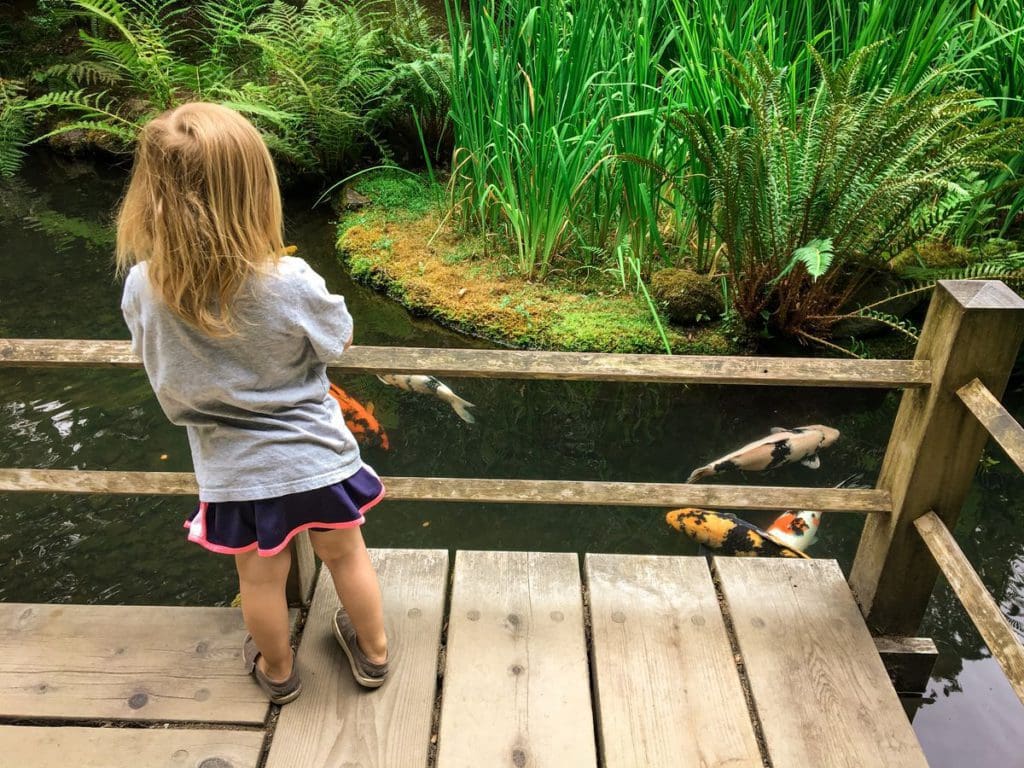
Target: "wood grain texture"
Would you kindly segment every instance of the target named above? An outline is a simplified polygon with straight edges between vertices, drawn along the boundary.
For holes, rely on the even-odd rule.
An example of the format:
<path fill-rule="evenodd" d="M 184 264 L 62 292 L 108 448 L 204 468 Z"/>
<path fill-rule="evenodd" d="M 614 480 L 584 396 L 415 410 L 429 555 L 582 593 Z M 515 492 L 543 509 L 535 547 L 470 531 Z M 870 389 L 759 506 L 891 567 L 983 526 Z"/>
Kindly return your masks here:
<path fill-rule="evenodd" d="M 957 394 L 964 403 L 986 429 L 991 436 L 1003 449 L 1009 458 L 1024 472 L 1024 428 L 1001 404 L 979 379 L 975 378 L 968 384 L 958 390 Z"/>
<path fill-rule="evenodd" d="M 411 373 L 450 377 L 459 377 L 730 384 L 886 388 L 926 386 L 931 379 L 928 360 L 856 360 L 719 356 L 683 356 L 495 350 L 354 346 L 329 367 L 334 371 L 352 373 Z M 0 339 L 0 366 L 39 367 L 93 366 L 98 367 L 141 367 L 141 361 L 131 353 L 128 341 L 29 339 Z"/>
<path fill-rule="evenodd" d="M 298 662 L 304 688 L 300 698 L 282 709 L 273 738 L 266 768 L 337 768 L 344 765 L 365 768 L 424 768 L 427 762 L 436 685 L 438 656 L 448 571 L 448 552 L 431 550 L 373 550 L 371 554 L 381 586 L 393 665 L 391 676 L 379 690 L 368 691 L 355 684 L 347 659 L 335 639 L 331 626 L 339 602 L 327 568 L 322 569 L 299 649 Z"/>
<path fill-rule="evenodd" d="M 720 766 L 760 768 L 762 763 L 735 662 L 705 558 L 604 555 L 587 554 L 584 572 L 588 587 L 591 618 L 595 691 L 604 768 L 677 768 L 681 766 Z"/>
<path fill-rule="evenodd" d="M 4 764 L 21 768 L 184 768 L 257 768 L 264 735 L 262 731 L 56 727 L 0 726 L 0 751 Z"/>
<path fill-rule="evenodd" d="M 0 715 L 6 717 L 191 721 L 262 724 L 268 711 L 268 700 L 244 668 L 240 651 L 245 632 L 240 609 L 137 606 L 33 605 L 0 603 Z"/>
<path fill-rule="evenodd" d="M 953 590 L 992 653 L 1002 668 L 1019 699 L 1024 703 L 1024 648 L 993 598 L 944 523 L 933 511 L 915 520 L 915 525 Z"/>
<path fill-rule="evenodd" d="M 761 510 L 810 509 L 826 512 L 874 513 L 891 511 L 889 492 L 872 489 L 848 489 L 585 481 L 407 477 L 383 477 L 388 499 L 395 500 L 573 505 L 662 507 L 696 507 L 718 509 L 752 509 Z M 58 470 L 48 469 L 0 469 L 0 491 L 122 494 L 135 495 L 185 495 L 197 493 L 194 477 L 187 473 Z"/>
<path fill-rule="evenodd" d="M 716 558 L 714 562 L 726 600 L 773 768 L 923 768 L 928 765 L 841 572 L 834 560 L 794 560 L 743 558 Z"/>
<path fill-rule="evenodd" d="M 1024 301 L 999 281 L 942 281 L 934 292 L 915 355 L 918 360 L 931 360 L 933 379 L 931 388 L 904 391 L 876 486 L 891 493 L 893 514 L 867 518 L 850 575 L 850 585 L 875 634 L 916 635 L 939 572 L 914 528 L 913 521 L 932 509 L 952 528 L 963 506 L 988 433 L 955 394 L 976 377 L 996 396 L 1001 397 L 1024 335 Z"/>
<path fill-rule="evenodd" d="M 593 768 L 597 765 L 578 562 L 574 553 L 462 552 L 456 554 L 436 768 L 566 768 Z"/>

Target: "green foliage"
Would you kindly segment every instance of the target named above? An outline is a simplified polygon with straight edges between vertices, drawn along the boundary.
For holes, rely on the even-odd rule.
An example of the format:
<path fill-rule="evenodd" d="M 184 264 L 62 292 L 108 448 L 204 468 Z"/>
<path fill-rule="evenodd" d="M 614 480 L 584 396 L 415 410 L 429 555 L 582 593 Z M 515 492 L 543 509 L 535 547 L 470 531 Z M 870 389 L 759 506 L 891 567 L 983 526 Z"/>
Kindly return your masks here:
<path fill-rule="evenodd" d="M 717 131 L 706 115 L 693 109 L 675 122 L 707 177 L 711 205 L 691 194 L 690 200 L 722 245 L 735 311 L 748 327 L 811 338 L 827 335 L 832 318 L 864 283 L 872 268 L 932 232 L 941 220 L 972 201 L 966 182 L 974 175 L 998 167 L 998 160 L 1022 137 L 1021 127 L 990 119 L 974 94 L 960 90 L 933 94 L 930 85 L 937 72 L 924 77 L 910 93 L 903 93 L 892 83 L 872 79 L 877 46 L 860 50 L 841 66 L 833 68 L 812 50 L 821 78 L 808 101 L 801 103 L 786 85 L 787 71 L 774 68 L 763 54 L 753 54 L 733 66 L 736 82 L 750 111 L 749 126 Z M 811 263 L 814 271 L 790 269 L 796 262 Z M 810 240 L 818 245 L 809 251 L 801 247 Z"/>
<path fill-rule="evenodd" d="M 0 178 L 9 178 L 16 173 L 24 156 L 24 146 L 28 138 L 29 126 L 24 107 L 25 101 L 21 84 L 16 81 L 0 79 Z"/>
<path fill-rule="evenodd" d="M 411 110 L 416 107 L 436 125 L 442 125 L 448 56 L 443 40 L 427 37 L 424 12 L 415 0 L 396 0 L 392 12 L 376 6 L 331 0 L 309 0 L 300 6 L 278 0 L 207 0 L 192 7 L 172 0 L 68 0 L 66 6 L 88 26 L 80 32 L 84 50 L 82 60 L 54 65 L 36 74 L 39 81 L 71 83 L 27 104 L 34 110 L 52 112 L 70 120 L 49 131 L 45 137 L 84 129 L 108 134 L 119 147 L 129 147 L 142 124 L 163 110 L 191 100 L 219 101 L 246 114 L 254 121 L 279 159 L 298 170 L 327 172 L 350 164 L 372 146 L 387 155 L 386 134 L 391 123 L 404 117 L 411 123 Z"/>

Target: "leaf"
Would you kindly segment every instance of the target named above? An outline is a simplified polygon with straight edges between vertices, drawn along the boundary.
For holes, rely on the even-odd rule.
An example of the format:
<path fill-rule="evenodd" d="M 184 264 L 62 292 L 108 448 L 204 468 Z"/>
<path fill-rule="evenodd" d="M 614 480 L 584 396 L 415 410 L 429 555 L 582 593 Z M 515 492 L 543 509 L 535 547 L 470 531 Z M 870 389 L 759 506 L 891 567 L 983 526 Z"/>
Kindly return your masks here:
<path fill-rule="evenodd" d="M 827 272 L 832 263 L 834 257 L 833 242 L 831 238 L 812 240 L 806 245 L 794 251 L 790 260 L 786 266 L 770 284 L 775 284 L 788 274 L 799 263 L 803 263 L 813 280 L 816 280 Z"/>

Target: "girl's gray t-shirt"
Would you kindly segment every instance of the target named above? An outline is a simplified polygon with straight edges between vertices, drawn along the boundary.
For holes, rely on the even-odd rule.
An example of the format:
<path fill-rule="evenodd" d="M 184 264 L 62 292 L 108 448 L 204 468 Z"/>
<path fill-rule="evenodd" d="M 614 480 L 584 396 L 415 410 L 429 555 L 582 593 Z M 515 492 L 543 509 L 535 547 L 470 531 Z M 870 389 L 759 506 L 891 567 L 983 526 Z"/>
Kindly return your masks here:
<path fill-rule="evenodd" d="M 132 351 L 140 357 L 160 404 L 170 421 L 187 429 L 202 502 L 259 500 L 315 489 L 344 480 L 362 467 L 358 446 L 344 423 L 338 403 L 330 396 L 325 364 L 340 357 L 352 335 L 353 324 L 342 297 L 329 292 L 323 279 L 300 258 L 282 256 L 275 271 L 251 279 L 236 298 L 237 334 L 216 339 L 189 325 L 172 312 L 150 286 L 144 261 L 129 270 L 121 307 L 132 336 Z"/>

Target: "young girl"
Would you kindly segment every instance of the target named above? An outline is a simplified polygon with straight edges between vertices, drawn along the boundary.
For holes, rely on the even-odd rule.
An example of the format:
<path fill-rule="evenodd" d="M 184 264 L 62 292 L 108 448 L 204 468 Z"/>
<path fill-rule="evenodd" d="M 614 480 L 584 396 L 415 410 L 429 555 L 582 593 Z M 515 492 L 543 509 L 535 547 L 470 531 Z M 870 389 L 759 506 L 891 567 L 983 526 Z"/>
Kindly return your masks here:
<path fill-rule="evenodd" d="M 342 297 L 328 293 L 324 280 L 301 259 L 283 256 L 281 200 L 271 156 L 255 128 L 238 113 L 217 105 L 191 102 L 163 114 L 146 124 L 139 139 L 133 174 L 117 221 L 117 264 L 126 279 L 122 308 L 137 353 L 167 418 L 187 429 L 199 489 L 200 507 L 186 523 L 188 539 L 212 551 L 235 555 L 244 620 L 249 633 L 242 652 L 248 668 L 275 704 L 296 699 L 302 687 L 290 645 L 285 586 L 290 564 L 289 539 L 307 529 L 314 549 L 329 570 L 343 606 L 335 617 L 334 632 L 360 685 L 378 688 L 387 674 L 388 657 L 379 586 L 360 532 L 364 511 L 382 499 L 385 490 L 373 470 L 361 462 L 359 451 L 336 402 L 329 396 L 325 362 L 336 360 L 351 343 L 353 324 Z"/>

